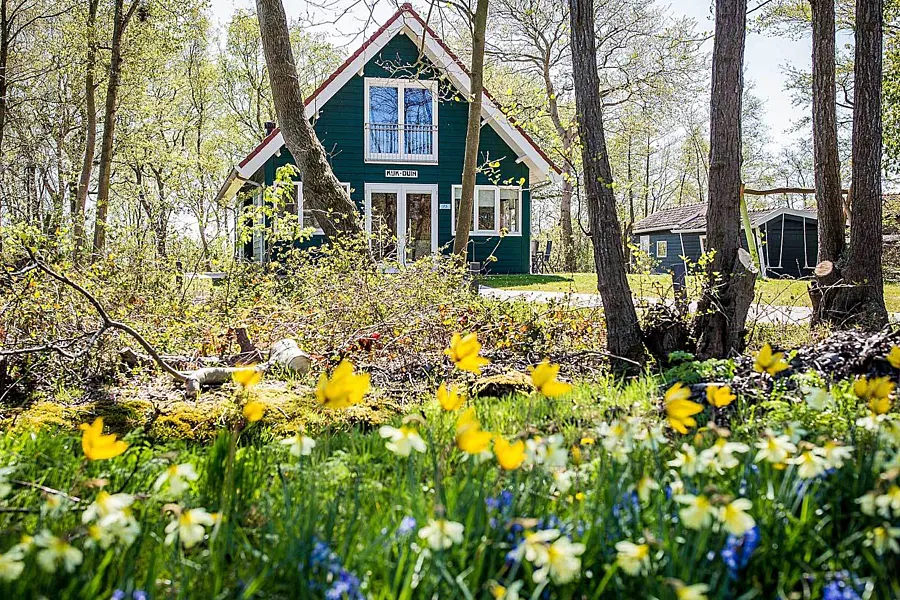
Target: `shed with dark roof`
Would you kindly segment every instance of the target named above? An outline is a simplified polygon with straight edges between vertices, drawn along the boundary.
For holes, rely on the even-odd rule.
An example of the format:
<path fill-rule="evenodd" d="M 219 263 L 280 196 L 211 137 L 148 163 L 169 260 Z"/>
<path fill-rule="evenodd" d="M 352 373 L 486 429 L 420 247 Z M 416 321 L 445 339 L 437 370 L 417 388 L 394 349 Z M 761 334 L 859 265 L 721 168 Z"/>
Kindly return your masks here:
<path fill-rule="evenodd" d="M 783 208 L 750 211 L 750 218 L 755 244 L 762 261 L 761 269 L 764 276 L 798 278 L 811 276 L 816 263 L 818 242 L 817 233 L 817 220 L 815 211 Z M 664 209 L 650 215 L 634 224 L 632 241 L 651 261 L 654 273 L 666 273 L 678 264 L 683 264 L 689 269 L 695 265 L 706 250 L 706 218 L 707 204 L 686 205 Z M 747 247 L 746 237 L 742 235 L 742 246 Z"/>

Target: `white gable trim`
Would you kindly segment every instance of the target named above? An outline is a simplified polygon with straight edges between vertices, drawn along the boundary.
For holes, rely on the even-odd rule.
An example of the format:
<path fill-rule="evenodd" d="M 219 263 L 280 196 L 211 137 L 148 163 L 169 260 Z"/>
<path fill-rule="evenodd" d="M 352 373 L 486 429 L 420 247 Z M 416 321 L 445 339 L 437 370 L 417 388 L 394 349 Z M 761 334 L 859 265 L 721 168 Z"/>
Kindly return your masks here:
<path fill-rule="evenodd" d="M 464 95 L 470 94 L 471 84 L 469 76 L 452 55 L 429 33 L 416 15 L 408 10 L 403 10 L 399 17 L 390 22 L 380 33 L 368 41 L 365 47 L 307 102 L 305 115 L 310 119 L 316 116 L 329 100 L 355 76 L 362 72 L 365 65 L 374 57 L 398 34 L 408 35 L 413 42 L 424 49 L 425 54 L 434 65 L 445 72 L 453 85 Z M 482 114 L 483 124 L 488 124 L 516 154 L 516 162 L 524 162 L 529 168 L 532 185 L 548 180 L 559 181 L 560 177 L 551 163 L 538 152 L 532 141 L 510 123 L 498 106 L 484 93 L 482 103 Z M 272 157 L 278 153 L 284 144 L 283 134 L 279 129 L 242 165 L 235 166 L 236 176 L 247 180 Z"/>

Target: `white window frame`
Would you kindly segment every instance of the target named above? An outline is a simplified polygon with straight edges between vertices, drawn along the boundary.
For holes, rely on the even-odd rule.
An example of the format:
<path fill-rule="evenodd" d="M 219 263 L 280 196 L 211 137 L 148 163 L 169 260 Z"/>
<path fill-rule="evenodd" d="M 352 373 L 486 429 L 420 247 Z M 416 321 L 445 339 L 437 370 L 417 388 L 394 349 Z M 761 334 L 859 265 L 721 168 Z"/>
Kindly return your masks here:
<path fill-rule="evenodd" d="M 641 251 L 648 255 L 650 255 L 651 245 L 650 235 L 640 235 L 639 239 L 639 243 Z"/>
<path fill-rule="evenodd" d="M 656 243 L 656 258 L 667 258 L 667 248 L 668 240 L 658 240 Z M 662 253 L 659 249 L 663 248 Z"/>
<path fill-rule="evenodd" d="M 407 164 L 436 164 L 438 160 L 438 105 L 438 80 L 402 79 L 375 78 L 364 78 L 364 128 L 363 135 L 365 163 L 384 164 L 400 163 Z M 399 152 L 395 154 L 378 154 L 374 156 L 370 150 L 369 135 L 370 101 L 370 87 L 394 87 L 398 89 L 398 145 Z M 405 114 L 405 104 L 404 100 L 405 92 L 407 88 L 426 89 L 431 90 L 432 106 L 432 154 L 409 154 L 405 152 L 405 138 L 404 134 Z"/>
<path fill-rule="evenodd" d="M 500 236 L 500 190 L 505 189 L 517 190 L 518 194 L 517 231 L 504 234 L 510 236 L 522 236 L 523 190 L 522 186 L 503 186 L 475 185 L 475 199 L 473 203 L 472 226 L 469 233 L 475 236 Z M 478 195 L 479 190 L 494 190 L 494 219 L 495 229 L 477 229 Z M 451 233 L 455 235 L 456 217 L 456 204 L 455 197 L 457 188 L 461 194 L 462 184 L 453 184 L 451 188 Z"/>
<path fill-rule="evenodd" d="M 426 193 L 431 195 L 431 250 L 434 254 L 438 249 L 438 185 L 428 184 L 364 183 L 365 198 L 364 203 L 365 229 L 367 233 L 371 235 L 372 225 L 372 194 L 380 192 L 397 194 L 397 222 L 396 226 L 398 239 L 398 257 L 402 264 L 406 264 L 406 223 L 407 211 L 406 194 Z"/>
<path fill-rule="evenodd" d="M 303 181 L 294 181 L 295 188 L 297 196 L 296 199 L 298 223 L 303 226 L 304 203 L 303 198 Z M 339 182 L 350 197 L 352 188 L 350 182 Z M 313 235 L 324 235 L 323 229 L 319 228 L 315 228 L 313 231 Z"/>
<path fill-rule="evenodd" d="M 253 219 L 252 248 L 251 252 L 253 260 L 261 264 L 265 262 L 266 253 L 265 224 L 265 216 L 262 210 L 264 204 L 263 199 L 263 189 L 259 187 L 253 197 L 253 206 L 254 210 Z M 259 247 L 259 252 L 256 251 Z"/>
<path fill-rule="evenodd" d="M 707 237 L 704 233 L 703 235 L 699 235 L 699 239 L 701 254 L 705 254 L 706 252 L 706 243 Z"/>

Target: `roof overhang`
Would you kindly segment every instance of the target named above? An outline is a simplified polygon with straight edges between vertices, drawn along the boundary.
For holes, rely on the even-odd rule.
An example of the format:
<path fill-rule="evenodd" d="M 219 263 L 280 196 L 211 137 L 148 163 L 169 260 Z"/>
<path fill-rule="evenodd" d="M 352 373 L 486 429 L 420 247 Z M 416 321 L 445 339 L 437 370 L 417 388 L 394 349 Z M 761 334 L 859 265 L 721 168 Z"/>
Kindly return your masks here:
<path fill-rule="evenodd" d="M 469 72 L 460 60 L 444 43 L 410 5 L 405 4 L 327 79 L 313 93 L 306 101 L 306 118 L 313 119 L 333 96 L 356 75 L 362 72 L 365 65 L 383 49 L 386 44 L 398 34 L 405 34 L 421 48 L 428 59 L 438 68 L 444 71 L 452 84 L 464 95 L 470 95 L 471 81 Z M 523 129 L 509 120 L 491 94 L 485 90 L 482 103 L 482 125 L 488 124 L 517 155 L 516 160 L 529 166 L 531 186 L 548 180 L 561 181 L 561 170 Z M 246 157 L 235 168 L 217 195 L 218 200 L 228 198 L 228 193 L 236 193 L 240 186 L 235 189 L 232 179 L 245 182 L 284 146 L 284 138 L 280 129 L 276 128 Z"/>

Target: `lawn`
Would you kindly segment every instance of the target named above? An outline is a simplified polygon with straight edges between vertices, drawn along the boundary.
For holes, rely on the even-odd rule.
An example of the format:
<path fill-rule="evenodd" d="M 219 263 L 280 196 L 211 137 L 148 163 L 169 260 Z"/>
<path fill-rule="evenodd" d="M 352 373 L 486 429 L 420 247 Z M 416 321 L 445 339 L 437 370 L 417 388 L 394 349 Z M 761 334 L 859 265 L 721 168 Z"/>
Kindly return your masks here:
<path fill-rule="evenodd" d="M 596 275 L 592 273 L 576 273 L 572 274 L 527 275 L 497 275 L 484 277 L 483 281 L 484 285 L 503 289 L 582 293 L 596 293 Z M 766 304 L 792 306 L 810 306 L 807 290 L 808 282 L 799 280 L 788 280 L 768 279 L 757 282 L 757 301 Z M 636 296 L 656 298 L 672 296 L 672 283 L 670 275 L 641 275 L 628 275 L 632 290 Z M 900 312 L 900 284 L 887 283 L 884 288 L 887 308 L 890 312 Z M 699 284 L 697 277 L 688 277 L 689 290 L 694 292 Z"/>

